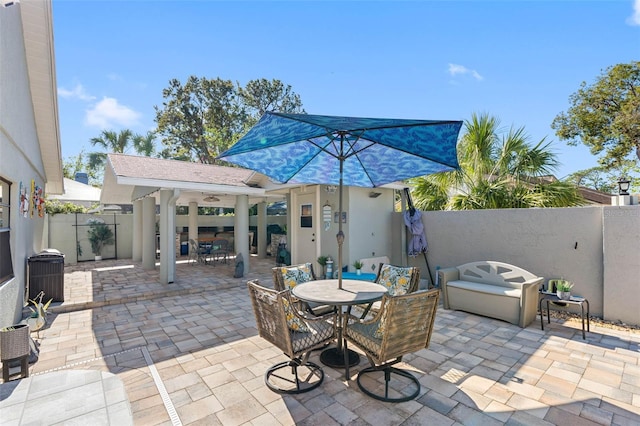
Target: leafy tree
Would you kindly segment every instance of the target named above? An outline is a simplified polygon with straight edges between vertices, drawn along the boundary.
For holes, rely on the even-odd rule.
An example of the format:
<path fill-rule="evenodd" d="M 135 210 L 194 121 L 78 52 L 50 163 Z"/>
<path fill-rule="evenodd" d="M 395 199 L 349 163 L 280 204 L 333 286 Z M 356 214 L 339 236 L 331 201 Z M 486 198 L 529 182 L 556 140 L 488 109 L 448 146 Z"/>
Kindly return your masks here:
<path fill-rule="evenodd" d="M 295 93 L 290 85 L 284 85 L 281 81 L 274 79 L 270 81 L 265 78 L 254 80 L 248 82 L 245 88 L 238 87 L 238 92 L 241 100 L 246 108 L 247 115 L 245 124 L 246 130 L 253 126 L 266 111 L 274 111 L 286 113 L 305 113 L 300 97 Z"/>
<path fill-rule="evenodd" d="M 540 207 L 559 207 L 579 205 L 585 203 L 574 184 L 553 179 L 548 176 L 557 168 L 558 163 L 544 139 L 534 145 L 529 144 L 529 138 L 525 133 L 524 128 L 512 129 L 505 135 L 500 132 L 498 118 L 474 114 L 471 119 L 465 122 L 465 132 L 458 144 L 459 170 L 412 179 L 415 207 L 425 210 L 457 210 Z"/>
<path fill-rule="evenodd" d="M 571 106 L 567 112 L 563 112 L 556 116 L 551 126 L 561 140 L 566 140 L 569 145 L 576 145 L 580 142 L 587 146 L 595 156 L 604 154 L 599 160 L 600 164 L 607 167 L 619 166 L 635 150 L 636 157 L 640 160 L 640 60 L 626 64 L 620 64 L 607 68 L 592 85 L 582 83 L 579 90 L 569 97 Z"/>
<path fill-rule="evenodd" d="M 216 157 L 239 139 L 257 120 L 266 111 L 302 112 L 300 97 L 292 91 L 291 86 L 286 86 L 278 80 L 269 81 L 264 79 L 250 81 L 244 88 L 228 80 L 200 78 L 191 75 L 184 84 L 176 79 L 170 80 L 169 87 L 163 90 L 164 101 L 161 108 L 155 105 L 157 129 L 157 133 L 161 136 L 164 147 L 161 153 L 161 157 L 200 162 L 214 165 Z"/>
<path fill-rule="evenodd" d="M 76 173 L 81 172 L 87 173 L 88 180 L 91 185 L 95 186 L 99 186 L 99 180 L 95 169 L 89 167 L 88 163 L 85 159 L 85 155 L 84 150 L 81 150 L 80 153 L 75 156 L 68 157 L 67 159 L 63 160 L 63 173 L 64 177 L 71 179 L 75 179 Z"/>
<path fill-rule="evenodd" d="M 169 87 L 163 90 L 163 108 L 154 107 L 156 114 L 157 132 L 162 138 L 162 142 L 165 147 L 161 155 L 166 158 L 195 161 L 207 164 L 213 164 L 216 156 L 236 141 L 235 135 L 239 132 L 242 112 L 238 102 L 234 84 L 230 81 L 218 78 L 214 80 L 190 76 L 184 85 L 176 79 L 170 80 Z"/>
<path fill-rule="evenodd" d="M 627 177 L 640 175 L 640 164 L 636 164 L 636 162 L 631 160 L 624 160 L 619 167 L 611 168 L 600 166 L 595 167 L 584 170 L 580 170 L 569 175 L 566 179 L 567 180 L 581 186 L 593 189 L 600 191 L 614 194 L 618 194 L 618 182 L 621 177 Z M 633 193 L 640 192 L 640 179 L 631 179 L 630 191 Z"/>

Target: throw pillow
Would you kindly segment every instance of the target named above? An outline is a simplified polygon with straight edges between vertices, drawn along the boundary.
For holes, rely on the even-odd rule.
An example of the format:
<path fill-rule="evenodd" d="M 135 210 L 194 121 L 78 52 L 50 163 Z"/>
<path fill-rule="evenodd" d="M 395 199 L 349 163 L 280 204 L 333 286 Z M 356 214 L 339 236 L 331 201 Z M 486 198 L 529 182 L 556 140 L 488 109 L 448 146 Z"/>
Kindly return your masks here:
<path fill-rule="evenodd" d="M 393 296 L 407 294 L 409 290 L 411 282 L 411 274 L 412 268 L 408 267 L 400 267 L 389 265 L 383 265 L 378 283 L 387 287 L 388 289 L 388 293 Z"/>
<path fill-rule="evenodd" d="M 308 332 L 310 331 L 306 324 L 299 318 L 293 313 L 295 308 L 290 305 L 289 300 L 283 297 L 283 304 L 288 327 L 293 331 L 304 332 Z"/>
<path fill-rule="evenodd" d="M 285 288 L 291 289 L 297 285 L 311 280 L 311 268 L 310 263 L 308 263 L 295 267 L 282 267 L 280 271 L 282 275 L 285 286 Z"/>

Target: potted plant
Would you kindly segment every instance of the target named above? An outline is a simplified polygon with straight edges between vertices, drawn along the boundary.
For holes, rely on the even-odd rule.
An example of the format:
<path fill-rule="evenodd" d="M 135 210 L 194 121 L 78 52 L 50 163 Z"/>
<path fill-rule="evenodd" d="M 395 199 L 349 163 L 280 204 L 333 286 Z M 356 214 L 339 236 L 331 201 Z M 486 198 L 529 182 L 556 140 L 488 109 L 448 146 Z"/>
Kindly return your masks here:
<path fill-rule="evenodd" d="M 574 284 L 569 281 L 562 279 L 555 281 L 556 293 L 558 298 L 562 300 L 569 300 L 571 296 L 571 290 Z"/>
<path fill-rule="evenodd" d="M 361 270 L 363 266 L 363 262 L 359 261 L 361 260 L 356 260 L 353 264 L 353 266 L 356 270 L 356 274 L 359 275 L 361 275 Z"/>
<path fill-rule="evenodd" d="M 114 234 L 110 227 L 105 223 L 94 220 L 90 222 L 90 227 L 88 233 L 88 238 L 96 261 L 102 260 L 101 252 L 105 245 L 110 245 L 115 243 Z"/>
<path fill-rule="evenodd" d="M 318 265 L 319 263 L 322 267 L 322 275 L 323 279 L 326 277 L 325 272 L 325 268 L 327 263 L 328 257 L 326 256 L 322 256 L 322 255 L 317 258 Z"/>

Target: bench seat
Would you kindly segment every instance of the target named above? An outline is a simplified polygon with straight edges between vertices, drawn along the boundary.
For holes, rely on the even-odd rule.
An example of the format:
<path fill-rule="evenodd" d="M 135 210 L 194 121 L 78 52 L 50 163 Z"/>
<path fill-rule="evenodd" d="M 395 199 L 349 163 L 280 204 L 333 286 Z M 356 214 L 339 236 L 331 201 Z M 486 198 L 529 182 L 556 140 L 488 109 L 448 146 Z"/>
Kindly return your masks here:
<path fill-rule="evenodd" d="M 439 282 L 442 288 L 443 296 L 443 305 L 445 309 L 460 310 L 506 321 L 524 328 L 536 318 L 539 288 L 543 281 L 543 277 L 538 277 L 521 268 L 504 263 L 492 261 L 481 261 L 469 263 L 452 268 L 443 269 L 439 271 Z"/>

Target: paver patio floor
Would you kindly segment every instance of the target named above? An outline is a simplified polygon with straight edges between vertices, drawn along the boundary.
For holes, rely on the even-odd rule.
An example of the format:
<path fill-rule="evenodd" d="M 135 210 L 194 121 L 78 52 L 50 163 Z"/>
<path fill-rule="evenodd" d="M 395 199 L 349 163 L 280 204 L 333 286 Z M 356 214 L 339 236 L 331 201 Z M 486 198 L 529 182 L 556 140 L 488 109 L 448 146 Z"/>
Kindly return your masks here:
<path fill-rule="evenodd" d="M 365 357 L 352 371 L 351 379 L 345 382 L 342 370 L 325 367 L 325 382 L 316 390 L 292 397 L 275 394 L 264 385 L 264 373 L 269 366 L 286 359 L 277 349 L 258 336 L 245 282 L 253 277 L 272 287 L 271 270 L 274 260 L 251 257 L 251 272 L 242 278 L 233 278 L 233 261 L 228 265 L 177 264 L 176 282 L 165 286 L 158 282 L 158 270 L 146 271 L 130 260 L 91 262 L 65 267 L 65 302 L 51 310 L 48 327 L 39 332 L 40 359 L 31 366 L 31 375 L 46 375 L 61 371 L 92 370 L 114 374 L 123 381 L 135 425 L 175 424 L 194 425 L 352 425 L 557 424 L 570 425 L 611 424 L 621 425 L 640 424 L 640 334 L 594 326 L 583 341 L 579 323 L 554 321 L 542 331 L 538 319 L 525 329 L 500 321 L 439 308 L 430 347 L 403 358 L 404 367 L 411 369 L 422 384 L 421 394 L 413 401 L 396 404 L 374 401 L 359 390 L 355 380 L 358 369 L 368 365 Z M 0 400 L 0 420 L 6 414 Z M 318 363 L 319 351 L 311 357 Z"/>

